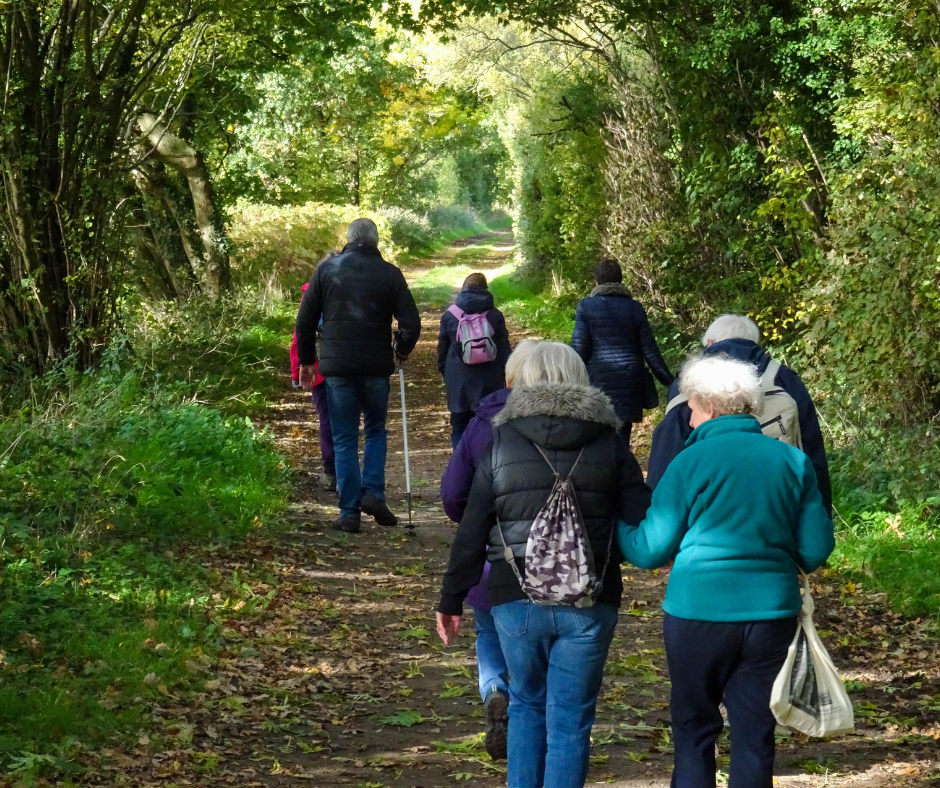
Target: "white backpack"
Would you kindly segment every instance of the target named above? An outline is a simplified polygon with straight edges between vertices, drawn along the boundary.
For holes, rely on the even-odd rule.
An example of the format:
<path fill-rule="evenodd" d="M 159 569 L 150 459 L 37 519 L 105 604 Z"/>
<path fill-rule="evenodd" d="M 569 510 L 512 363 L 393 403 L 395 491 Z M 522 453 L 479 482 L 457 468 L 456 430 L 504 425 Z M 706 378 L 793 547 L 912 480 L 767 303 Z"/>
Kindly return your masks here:
<path fill-rule="evenodd" d="M 764 394 L 764 405 L 762 411 L 757 415 L 763 434 L 781 441 L 802 450 L 802 441 L 797 403 L 789 393 L 773 382 L 782 365 L 772 359 L 761 376 L 761 383 Z M 679 394 L 668 403 L 666 412 L 667 414 L 676 407 L 689 401 L 687 396 Z"/>

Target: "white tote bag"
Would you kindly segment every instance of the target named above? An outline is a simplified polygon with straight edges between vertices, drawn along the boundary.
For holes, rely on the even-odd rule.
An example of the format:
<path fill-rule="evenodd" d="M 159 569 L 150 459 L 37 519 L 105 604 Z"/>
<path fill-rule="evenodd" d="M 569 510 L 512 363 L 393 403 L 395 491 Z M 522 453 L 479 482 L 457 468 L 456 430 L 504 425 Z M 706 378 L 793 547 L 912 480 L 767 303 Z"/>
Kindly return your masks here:
<path fill-rule="evenodd" d="M 842 681 L 815 628 L 812 617 L 815 608 L 807 579 L 804 574 L 803 604 L 796 635 L 789 648 L 786 659 L 774 683 L 770 706 L 775 717 L 780 724 L 814 737 L 821 737 L 854 731 L 854 710 Z"/>

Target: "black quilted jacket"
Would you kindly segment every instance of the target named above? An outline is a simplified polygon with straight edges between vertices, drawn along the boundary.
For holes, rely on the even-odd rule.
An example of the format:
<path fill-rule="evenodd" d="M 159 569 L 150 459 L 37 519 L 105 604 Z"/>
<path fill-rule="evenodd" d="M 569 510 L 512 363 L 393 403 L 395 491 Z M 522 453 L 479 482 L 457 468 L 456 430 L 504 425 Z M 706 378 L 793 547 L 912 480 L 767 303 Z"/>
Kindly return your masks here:
<path fill-rule="evenodd" d="M 657 346 L 644 309 L 622 285 L 603 285 L 596 288 L 591 296 L 581 301 L 576 311 L 575 324 L 571 345 L 586 363 L 592 384 L 606 393 L 611 399 L 618 416 L 622 421 L 634 423 L 642 420 L 644 403 L 644 362 L 663 386 L 668 387 L 673 381 L 673 377 Z"/>
<path fill-rule="evenodd" d="M 489 592 L 494 605 L 526 598 L 505 558 L 496 520 L 498 516 L 506 541 L 516 557 L 521 572 L 531 524 L 549 496 L 554 482 L 552 471 L 534 444 L 540 445 L 558 472 L 566 477 L 583 447 L 584 452 L 571 477 L 599 573 L 604 565 L 610 544 L 612 552 L 599 602 L 619 606 L 622 590 L 619 552 L 610 538 L 615 515 L 636 525 L 643 520 L 651 496 L 636 460 L 615 432 L 618 421 L 608 398 L 595 388 L 569 385 L 548 385 L 513 389 L 505 407 L 494 421 L 494 439 L 478 466 L 467 505 L 452 546 L 449 564 L 443 582 L 440 612 L 459 616 L 467 591 L 479 582 L 489 547 Z"/>
<path fill-rule="evenodd" d="M 421 328 L 420 315 L 400 269 L 385 261 L 376 247 L 363 244 L 348 244 L 340 254 L 321 263 L 312 277 L 299 309 L 296 325 L 298 358 L 301 365 L 311 365 L 317 359 L 316 342 L 317 328 L 322 318 L 319 368 L 321 375 L 343 377 L 368 376 L 389 376 L 394 373 L 392 318 L 398 322 L 397 347 L 402 357 L 410 354 L 418 340 Z"/>

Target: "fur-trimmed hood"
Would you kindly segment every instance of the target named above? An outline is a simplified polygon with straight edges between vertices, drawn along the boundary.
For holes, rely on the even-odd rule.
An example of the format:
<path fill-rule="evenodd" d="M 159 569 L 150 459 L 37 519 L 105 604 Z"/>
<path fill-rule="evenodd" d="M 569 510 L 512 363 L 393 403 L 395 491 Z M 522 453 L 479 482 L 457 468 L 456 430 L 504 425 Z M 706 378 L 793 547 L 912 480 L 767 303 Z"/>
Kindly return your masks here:
<path fill-rule="evenodd" d="M 594 387 L 574 384 L 546 384 L 528 387 L 517 387 L 512 389 L 505 406 L 493 421 L 494 427 L 504 424 L 511 420 L 530 417 L 559 417 L 597 424 L 616 429 L 621 425 L 610 399 L 602 392 Z"/>
<path fill-rule="evenodd" d="M 631 292 L 622 283 L 605 283 L 594 288 L 591 293 L 591 297 L 596 296 L 618 296 L 632 298 Z"/>

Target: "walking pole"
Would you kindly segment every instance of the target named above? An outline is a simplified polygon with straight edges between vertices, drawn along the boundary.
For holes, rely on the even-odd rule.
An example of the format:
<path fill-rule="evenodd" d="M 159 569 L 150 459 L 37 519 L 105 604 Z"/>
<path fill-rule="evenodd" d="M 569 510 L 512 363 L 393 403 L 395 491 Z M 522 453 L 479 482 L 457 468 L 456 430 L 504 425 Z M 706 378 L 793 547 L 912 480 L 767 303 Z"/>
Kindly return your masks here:
<path fill-rule="evenodd" d="M 413 528 L 412 515 L 412 501 L 410 479 L 410 466 L 408 442 L 408 434 L 405 391 L 405 385 L 403 368 L 400 364 L 398 371 L 399 375 L 402 413 L 403 431 L 404 455 L 406 482 L 406 490 L 408 509 L 408 528 Z"/>

